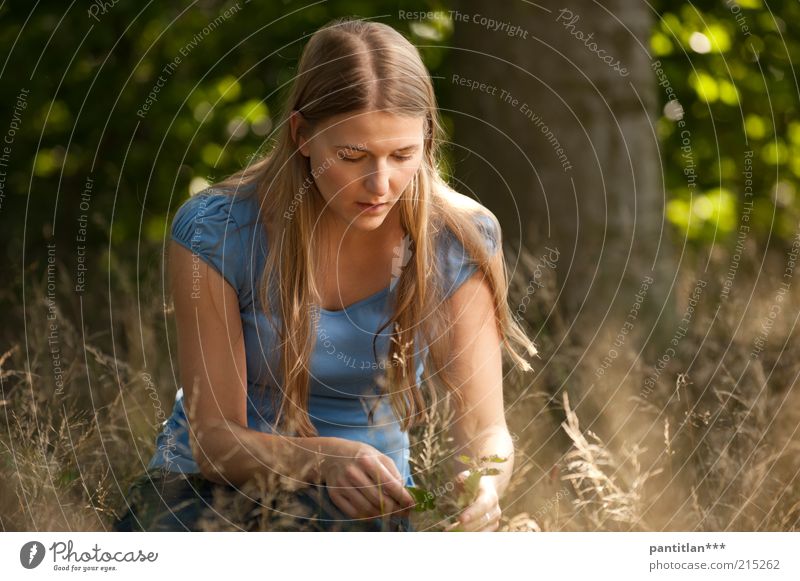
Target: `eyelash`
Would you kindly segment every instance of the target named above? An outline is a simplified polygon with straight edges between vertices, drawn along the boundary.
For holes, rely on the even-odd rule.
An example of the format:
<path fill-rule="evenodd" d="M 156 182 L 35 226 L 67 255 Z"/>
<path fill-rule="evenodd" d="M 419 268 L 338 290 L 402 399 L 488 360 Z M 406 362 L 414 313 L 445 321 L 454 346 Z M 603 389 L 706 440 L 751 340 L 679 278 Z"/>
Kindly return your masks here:
<path fill-rule="evenodd" d="M 349 162 L 354 163 L 359 161 L 364 158 L 351 158 L 344 156 L 343 155 L 342 159 Z M 410 160 L 413 156 L 392 156 L 399 161 L 406 161 Z"/>

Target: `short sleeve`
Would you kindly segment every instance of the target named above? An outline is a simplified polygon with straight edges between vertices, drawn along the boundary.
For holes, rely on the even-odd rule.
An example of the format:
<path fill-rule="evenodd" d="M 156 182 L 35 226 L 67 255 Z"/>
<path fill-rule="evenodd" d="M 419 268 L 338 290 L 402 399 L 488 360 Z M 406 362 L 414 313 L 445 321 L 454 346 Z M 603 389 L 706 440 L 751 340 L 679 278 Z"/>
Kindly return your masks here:
<path fill-rule="evenodd" d="M 220 273 L 231 286 L 239 292 L 243 285 L 244 260 L 241 228 L 237 224 L 232 212 L 233 196 L 206 190 L 191 197 L 180 206 L 172 222 L 171 237 Z"/>
<path fill-rule="evenodd" d="M 464 247 L 453 233 L 446 229 L 443 235 L 439 249 L 440 264 L 443 277 L 444 294 L 445 298 L 450 296 L 479 269 L 477 263 L 472 257 L 468 255 Z M 478 214 L 475 219 L 483 236 L 485 247 L 490 256 L 494 256 L 500 245 L 500 229 L 495 219 L 490 215 Z"/>

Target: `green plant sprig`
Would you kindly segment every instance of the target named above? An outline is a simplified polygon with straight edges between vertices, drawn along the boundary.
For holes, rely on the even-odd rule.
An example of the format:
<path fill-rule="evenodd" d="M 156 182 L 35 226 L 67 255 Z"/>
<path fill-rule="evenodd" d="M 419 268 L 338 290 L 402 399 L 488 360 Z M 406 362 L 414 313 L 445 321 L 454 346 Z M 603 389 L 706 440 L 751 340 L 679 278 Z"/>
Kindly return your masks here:
<path fill-rule="evenodd" d="M 503 463 L 509 459 L 495 454 L 476 458 L 463 454 L 456 458 L 463 464 L 469 467 L 467 476 L 462 480 L 462 489 L 454 500 L 450 495 L 444 494 L 439 497 L 441 501 L 437 503 L 437 495 L 423 487 L 413 486 L 407 486 L 406 488 L 416 501 L 414 511 L 420 513 L 431 512 L 441 520 L 453 519 L 452 514 L 461 512 L 474 501 L 478 493 L 480 478 L 484 476 L 496 475 L 500 473 L 499 469 L 485 466 L 486 463 Z M 457 527 L 454 531 L 459 531 Z"/>

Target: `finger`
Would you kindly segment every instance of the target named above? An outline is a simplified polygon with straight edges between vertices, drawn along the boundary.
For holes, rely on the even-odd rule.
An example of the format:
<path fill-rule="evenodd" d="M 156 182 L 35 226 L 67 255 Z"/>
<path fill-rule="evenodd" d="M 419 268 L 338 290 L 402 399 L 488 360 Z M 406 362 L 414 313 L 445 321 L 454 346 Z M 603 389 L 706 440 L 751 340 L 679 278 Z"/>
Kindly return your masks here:
<path fill-rule="evenodd" d="M 446 532 L 459 531 L 463 531 L 463 527 L 461 522 L 457 519 L 456 520 L 448 525 L 443 529 L 445 533 Z"/>
<path fill-rule="evenodd" d="M 337 490 L 331 489 L 329 492 L 329 496 L 336 506 L 350 518 L 358 518 L 358 511 L 348 499 Z"/>
<path fill-rule="evenodd" d="M 340 493 L 357 511 L 353 518 L 370 518 L 380 516 L 379 512 L 363 494 L 356 489 L 352 488 L 341 488 Z"/>
<path fill-rule="evenodd" d="M 402 483 L 402 476 L 396 466 L 394 462 L 389 457 L 384 454 L 379 454 L 376 459 L 380 465 L 384 467 L 391 477 L 392 480 L 396 480 L 397 482 Z"/>
<path fill-rule="evenodd" d="M 491 499 L 485 494 L 481 492 L 475 502 L 469 506 L 459 515 L 458 520 L 461 524 L 461 527 L 465 530 L 473 531 L 482 528 L 491 522 L 493 516 L 500 512 L 496 499 Z M 487 521 L 485 514 L 490 515 Z"/>
<path fill-rule="evenodd" d="M 371 513 L 374 510 L 370 502 L 357 491 L 347 484 L 340 483 L 337 487 L 327 486 L 331 497 L 335 495 L 339 498 L 345 500 L 355 510 L 348 515 L 352 518 L 360 518 L 362 515 Z"/>
<path fill-rule="evenodd" d="M 488 525 L 482 528 L 481 528 L 479 532 L 492 532 L 496 531 L 499 527 L 502 512 L 498 511 L 495 517 L 491 519 Z"/>
<path fill-rule="evenodd" d="M 391 475 L 386 470 L 381 467 L 377 471 L 375 479 L 377 481 L 374 485 L 375 489 L 384 498 L 390 501 L 393 507 L 393 512 L 399 515 L 404 515 L 417 504 L 402 484 L 397 481 L 390 478 Z"/>
<path fill-rule="evenodd" d="M 473 520 L 470 530 L 481 532 L 488 532 L 496 529 L 499 523 L 501 512 L 499 508 L 484 514 Z M 488 514 L 488 518 L 487 520 L 486 514 Z"/>
<path fill-rule="evenodd" d="M 460 520 L 465 523 L 482 517 L 487 513 L 494 513 L 494 511 L 499 510 L 499 505 L 497 496 L 493 493 L 490 494 L 485 488 L 480 488 L 473 502 L 466 507 L 459 517 Z"/>
<path fill-rule="evenodd" d="M 373 482 L 368 476 L 359 470 L 348 474 L 349 479 L 353 485 L 353 487 L 366 497 L 375 510 L 382 514 L 392 513 L 400 508 L 394 501 L 391 496 L 387 495 L 386 492 L 381 490 L 382 486 Z"/>
<path fill-rule="evenodd" d="M 498 520 L 491 522 L 491 525 L 476 532 L 496 532 L 499 528 L 499 520 Z"/>
<path fill-rule="evenodd" d="M 373 478 L 374 482 L 382 484 L 384 491 L 389 495 L 401 506 L 405 508 L 411 508 L 416 504 L 414 499 L 404 487 L 401 481 L 401 477 L 393 461 L 384 455 L 378 458 L 379 462 L 375 463 L 375 469 L 369 475 Z"/>
<path fill-rule="evenodd" d="M 379 460 L 368 470 L 367 474 L 370 478 L 373 484 L 382 494 L 391 498 L 400 506 L 404 506 L 407 504 L 405 496 L 406 492 L 400 483 L 399 479 Z"/>
<path fill-rule="evenodd" d="M 482 529 L 486 524 L 492 522 L 486 520 L 486 519 L 483 513 L 476 519 L 470 519 L 462 522 L 459 518 L 456 522 L 456 527 L 465 532 L 476 532 Z"/>
<path fill-rule="evenodd" d="M 405 482 L 397 469 L 397 468 L 393 461 L 386 455 L 379 457 L 383 465 L 387 467 L 391 474 L 396 475 L 398 485 L 396 493 L 390 489 L 390 493 L 406 513 L 416 506 L 416 501 L 414 498 L 405 487 Z"/>

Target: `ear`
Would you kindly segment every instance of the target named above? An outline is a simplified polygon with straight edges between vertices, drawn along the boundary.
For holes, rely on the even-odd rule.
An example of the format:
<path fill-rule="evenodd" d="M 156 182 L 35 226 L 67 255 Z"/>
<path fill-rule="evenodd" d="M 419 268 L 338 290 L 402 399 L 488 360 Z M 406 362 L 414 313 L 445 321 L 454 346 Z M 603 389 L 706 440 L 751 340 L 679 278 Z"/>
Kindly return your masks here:
<path fill-rule="evenodd" d="M 307 123 L 300 111 L 293 110 L 289 119 L 291 134 L 292 139 L 301 154 L 306 157 L 310 157 L 310 154 L 307 142 L 304 136 L 305 131 L 307 128 Z"/>

